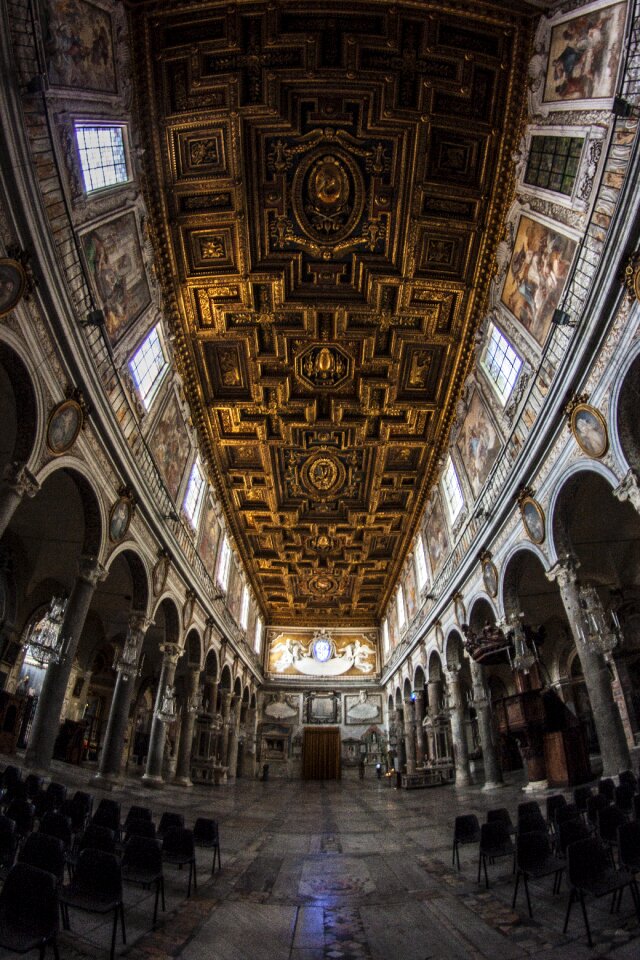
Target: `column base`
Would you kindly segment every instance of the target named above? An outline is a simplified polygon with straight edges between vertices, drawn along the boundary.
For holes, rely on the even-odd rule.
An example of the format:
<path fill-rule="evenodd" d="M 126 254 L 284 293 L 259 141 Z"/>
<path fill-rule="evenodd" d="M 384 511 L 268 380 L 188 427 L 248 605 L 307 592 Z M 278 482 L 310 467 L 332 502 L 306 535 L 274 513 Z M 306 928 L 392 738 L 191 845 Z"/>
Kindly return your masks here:
<path fill-rule="evenodd" d="M 93 785 L 102 789 L 110 791 L 116 789 L 122 788 L 124 781 L 123 777 L 115 775 L 104 775 L 100 773 L 97 773 L 91 777 L 89 782 Z"/>
<path fill-rule="evenodd" d="M 156 776 L 152 775 L 144 774 L 141 779 L 141 784 L 145 787 L 153 789 L 164 789 L 165 783 L 161 776 Z"/>
<path fill-rule="evenodd" d="M 521 790 L 526 793 L 538 791 L 547 790 L 548 788 L 548 782 L 546 778 L 541 780 L 528 782 Z"/>
<path fill-rule="evenodd" d="M 173 781 L 174 784 L 185 788 L 189 788 L 193 787 L 193 781 L 188 777 L 175 777 Z"/>
<path fill-rule="evenodd" d="M 465 776 L 461 776 L 456 773 L 455 782 L 454 786 L 459 787 L 466 787 L 472 785 L 472 781 L 469 775 Z"/>
<path fill-rule="evenodd" d="M 481 787 L 482 791 L 486 791 L 503 788 L 507 785 L 502 781 L 488 781 Z"/>

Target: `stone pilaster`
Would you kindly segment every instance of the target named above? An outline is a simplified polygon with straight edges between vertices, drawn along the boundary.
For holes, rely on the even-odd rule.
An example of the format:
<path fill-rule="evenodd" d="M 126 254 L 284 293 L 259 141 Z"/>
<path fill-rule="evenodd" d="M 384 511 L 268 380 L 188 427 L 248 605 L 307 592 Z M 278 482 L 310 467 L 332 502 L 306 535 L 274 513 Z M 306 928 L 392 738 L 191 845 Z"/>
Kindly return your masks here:
<path fill-rule="evenodd" d="M 67 603 L 60 635 L 66 643 L 66 654 L 60 663 L 50 663 L 46 671 L 25 758 L 26 766 L 47 772 L 53 756 L 54 743 L 58 734 L 61 712 L 74 658 L 94 593 L 98 582 L 106 577 L 106 570 L 95 557 L 83 556 L 78 560 L 79 571 Z"/>
<path fill-rule="evenodd" d="M 584 641 L 590 627 L 585 621 L 583 605 L 581 601 L 581 590 L 577 574 L 579 563 L 575 557 L 565 557 L 547 572 L 547 578 L 557 583 L 580 660 L 585 684 L 588 692 L 603 763 L 603 775 L 607 777 L 614 776 L 631 765 L 629 751 L 620 714 L 614 699 L 609 670 L 603 656 Z"/>

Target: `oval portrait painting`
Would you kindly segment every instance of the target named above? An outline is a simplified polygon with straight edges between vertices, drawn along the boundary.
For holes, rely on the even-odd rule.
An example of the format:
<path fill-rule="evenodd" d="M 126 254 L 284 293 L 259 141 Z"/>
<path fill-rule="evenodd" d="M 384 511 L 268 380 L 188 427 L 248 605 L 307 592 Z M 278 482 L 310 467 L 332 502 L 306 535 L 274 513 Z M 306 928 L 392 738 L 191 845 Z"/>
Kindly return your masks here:
<path fill-rule="evenodd" d="M 132 501 L 129 497 L 121 496 L 113 505 L 110 512 L 109 523 L 109 537 L 112 542 L 116 543 L 123 539 L 127 532 L 132 519 L 134 506 Z"/>
<path fill-rule="evenodd" d="M 14 259 L 4 258 L 0 260 L 0 317 L 4 316 L 13 310 L 23 295 L 26 284 L 26 276 L 22 265 Z"/>
<path fill-rule="evenodd" d="M 55 456 L 60 456 L 69 450 L 74 444 L 83 425 L 83 410 L 77 401 L 73 399 L 67 399 L 54 408 L 50 415 L 47 428 L 46 441 L 49 451 Z"/>
<path fill-rule="evenodd" d="M 545 538 L 545 516 L 541 506 L 537 501 L 530 497 L 525 497 L 520 504 L 521 515 L 524 527 L 527 534 L 532 541 L 537 544 L 543 543 Z"/>
<path fill-rule="evenodd" d="M 485 588 L 490 597 L 495 598 L 498 593 L 498 572 L 496 567 L 492 560 L 486 558 L 482 563 L 482 572 Z"/>
<path fill-rule="evenodd" d="M 571 430 L 581 450 L 588 456 L 594 458 L 602 458 L 608 449 L 608 437 L 606 423 L 601 413 L 593 407 L 582 402 L 573 409 L 570 422 Z"/>

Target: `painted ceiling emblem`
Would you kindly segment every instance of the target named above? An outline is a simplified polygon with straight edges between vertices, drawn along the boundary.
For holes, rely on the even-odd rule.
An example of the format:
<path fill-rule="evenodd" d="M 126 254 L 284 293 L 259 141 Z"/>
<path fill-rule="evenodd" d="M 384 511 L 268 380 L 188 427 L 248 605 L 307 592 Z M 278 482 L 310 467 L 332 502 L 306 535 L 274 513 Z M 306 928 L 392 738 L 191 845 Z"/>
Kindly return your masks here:
<path fill-rule="evenodd" d="M 305 461 L 301 469 L 301 480 L 308 493 L 316 499 L 329 499 L 335 496 L 344 485 L 346 474 L 343 464 L 331 454 L 322 452 L 314 454 Z"/>
<path fill-rule="evenodd" d="M 334 577 L 324 574 L 318 574 L 311 577 L 308 582 L 309 590 L 316 595 L 323 596 L 330 594 L 335 593 L 337 588 L 337 582 Z"/>
<path fill-rule="evenodd" d="M 364 209 L 365 193 L 363 178 L 358 166 L 347 153 L 335 148 L 328 151 L 325 146 L 310 152 L 302 161 L 295 172 L 292 183 L 293 212 L 299 228 L 313 241 L 331 244 L 344 239 L 351 234 L 360 220 Z"/>
<path fill-rule="evenodd" d="M 354 669 L 363 674 L 373 673 L 375 666 L 375 647 L 372 641 L 363 634 L 346 637 L 334 637 L 332 629 L 322 628 L 315 631 L 309 641 L 305 643 L 298 636 L 282 634 L 277 637 L 270 651 L 270 670 L 280 674 L 293 671 L 308 676 L 340 676 Z"/>
<path fill-rule="evenodd" d="M 334 388 L 341 385 L 350 378 L 352 363 L 350 358 L 339 346 L 332 344 L 316 345 L 307 347 L 296 359 L 296 371 L 299 379 L 308 385 L 315 388 Z"/>

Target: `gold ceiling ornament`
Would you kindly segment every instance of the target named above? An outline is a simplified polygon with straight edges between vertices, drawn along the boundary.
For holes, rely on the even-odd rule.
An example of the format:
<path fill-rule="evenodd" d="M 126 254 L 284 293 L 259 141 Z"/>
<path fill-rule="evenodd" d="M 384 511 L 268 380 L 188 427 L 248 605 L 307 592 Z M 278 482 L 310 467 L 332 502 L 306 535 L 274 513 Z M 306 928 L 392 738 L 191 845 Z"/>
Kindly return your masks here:
<path fill-rule="evenodd" d="M 575 410 L 578 406 L 588 404 L 589 395 L 586 392 L 581 394 L 573 394 L 564 406 L 564 411 L 568 424 L 571 424 L 572 418 Z"/>
<path fill-rule="evenodd" d="M 627 288 L 631 294 L 635 299 L 640 301 L 640 253 L 633 253 L 630 257 L 625 266 L 624 277 L 624 281 Z"/>
<path fill-rule="evenodd" d="M 531 24 L 528 17 L 481 2 L 458 12 L 435 4 L 400 7 L 358 0 L 331 13 L 315 0 L 286 4 L 274 15 L 270 0 L 239 4 L 202 0 L 197 10 L 159 0 L 152 5 L 134 4 L 131 9 L 140 133 L 145 142 L 146 190 L 161 283 L 177 338 L 177 361 L 221 504 L 260 605 L 271 622 L 374 625 L 382 616 L 438 472 L 437 459 L 445 449 L 460 390 L 471 366 L 476 323 L 486 310 L 494 256 L 513 188 L 511 156 L 520 138 Z M 331 602 L 309 590 L 309 562 L 331 557 L 339 589 Z M 324 551 L 310 541 L 326 535 L 335 542 Z"/>

